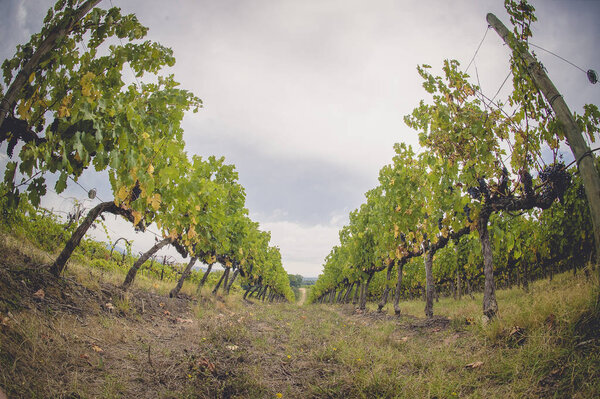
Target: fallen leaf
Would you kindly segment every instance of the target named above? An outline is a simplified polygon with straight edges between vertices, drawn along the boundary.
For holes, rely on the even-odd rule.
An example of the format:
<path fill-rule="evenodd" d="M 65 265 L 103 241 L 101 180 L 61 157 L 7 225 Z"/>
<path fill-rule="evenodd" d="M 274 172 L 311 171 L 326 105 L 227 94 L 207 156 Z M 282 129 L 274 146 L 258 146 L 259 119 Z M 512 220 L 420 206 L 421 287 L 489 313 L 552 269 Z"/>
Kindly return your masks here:
<path fill-rule="evenodd" d="M 43 289 L 40 289 L 34 293 L 33 296 L 34 298 L 42 300 L 45 298 L 45 293 Z"/>
<path fill-rule="evenodd" d="M 399 339 L 401 340 L 399 341 L 403 342 L 407 342 L 409 338 L 408 336 L 405 336 Z"/>
<path fill-rule="evenodd" d="M 97 353 L 102 353 L 104 352 L 103 349 L 96 345 L 93 345 L 91 349 Z"/>
<path fill-rule="evenodd" d="M 165 306 L 165 304 L 161 302 L 159 303 L 159 307 L 161 307 L 161 308 Z"/>
<path fill-rule="evenodd" d="M 472 369 L 480 368 L 484 363 L 481 361 L 477 361 L 466 365 L 465 368 Z"/>
<path fill-rule="evenodd" d="M 193 320 L 191 319 L 184 319 L 177 317 L 176 320 L 176 322 L 181 323 L 193 323 Z"/>
<path fill-rule="evenodd" d="M 509 333 L 509 339 L 515 343 L 520 345 L 524 343 L 526 339 L 526 330 L 518 326 L 514 326 Z"/>
<path fill-rule="evenodd" d="M 89 359 L 89 355 L 85 353 L 82 353 L 80 356 L 80 358 L 85 359 Z"/>
<path fill-rule="evenodd" d="M 168 310 L 164 310 L 163 313 L 164 315 L 169 316 L 171 314 Z"/>
<path fill-rule="evenodd" d="M 556 324 L 556 317 L 555 315 L 551 313 L 546 319 L 545 321 L 547 326 L 550 328 L 554 328 Z"/>
<path fill-rule="evenodd" d="M 105 308 L 110 311 L 113 311 L 115 309 L 113 304 L 109 302 L 105 304 Z"/>
<path fill-rule="evenodd" d="M 444 345 L 449 345 L 452 343 L 456 342 L 456 340 L 460 337 L 459 334 L 454 334 L 444 339 Z"/>
<path fill-rule="evenodd" d="M 216 366 L 206 358 L 202 358 L 198 360 L 197 365 L 200 370 L 207 369 L 213 373 L 217 372 L 216 371 Z"/>
<path fill-rule="evenodd" d="M 228 345 L 225 347 L 229 350 L 234 351 L 238 349 L 238 346 L 236 345 Z"/>

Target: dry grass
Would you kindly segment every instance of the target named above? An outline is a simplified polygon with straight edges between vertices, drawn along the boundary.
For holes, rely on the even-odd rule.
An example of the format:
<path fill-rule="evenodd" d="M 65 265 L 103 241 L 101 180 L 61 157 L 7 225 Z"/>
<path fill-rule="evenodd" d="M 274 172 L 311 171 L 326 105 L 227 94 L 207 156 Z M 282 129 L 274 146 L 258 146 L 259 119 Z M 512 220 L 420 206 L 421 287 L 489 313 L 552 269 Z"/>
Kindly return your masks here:
<path fill-rule="evenodd" d="M 124 275 L 90 268 L 83 263 L 70 263 L 66 279 L 54 280 L 38 267 L 47 256 L 24 243 L 4 237 L 0 244 L 0 386 L 13 398 L 133 397 L 192 398 L 273 398 L 280 394 L 285 398 L 414 398 L 496 397 L 511 398 L 557 397 L 597 397 L 600 391 L 599 318 L 596 282 L 565 274 L 532 285 L 530 294 L 517 289 L 497 292 L 501 317 L 484 327 L 479 316 L 481 298 L 457 300 L 443 298 L 435 304 L 436 319 L 422 319 L 423 303 L 419 301 L 404 302 L 402 318 L 374 312 L 358 313 L 351 307 L 311 305 L 247 303 L 237 293 L 226 297 L 212 296 L 207 286 L 197 298 L 194 285 L 185 285 L 183 299 L 171 299 L 166 296 L 174 284 L 138 276 L 133 289 L 124 294 L 118 287 Z M 43 299 L 33 297 L 40 286 L 46 291 Z"/>

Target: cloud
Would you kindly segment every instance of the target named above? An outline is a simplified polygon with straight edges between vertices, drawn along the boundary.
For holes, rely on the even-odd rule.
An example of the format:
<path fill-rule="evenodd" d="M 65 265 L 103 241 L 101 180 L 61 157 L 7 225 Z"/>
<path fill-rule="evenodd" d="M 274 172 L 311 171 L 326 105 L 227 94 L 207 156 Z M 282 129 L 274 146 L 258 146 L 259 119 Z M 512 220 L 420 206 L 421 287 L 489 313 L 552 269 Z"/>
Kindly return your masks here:
<path fill-rule="evenodd" d="M 288 273 L 315 277 L 321 272 L 324 259 L 334 245 L 339 243 L 338 231 L 340 230 L 341 225 L 331 223 L 310 225 L 292 222 L 284 220 L 261 223 L 261 228 L 272 232 L 272 244 L 280 248 L 284 267 Z M 337 218 L 332 218 L 332 221 L 340 220 Z"/>
<path fill-rule="evenodd" d="M 19 2 L 17 6 L 16 19 L 17 26 L 22 29 L 25 28 L 27 16 L 27 11 L 23 2 Z"/>
<path fill-rule="evenodd" d="M 156 0 L 112 1 L 126 12 L 135 12 L 142 23 L 150 28 L 149 38 L 174 49 L 178 63 L 166 71 L 174 73 L 177 80 L 204 100 L 205 107 L 199 113 L 185 116 L 184 125 L 188 154 L 225 155 L 228 162 L 235 164 L 247 193 L 247 206 L 263 228 L 272 230 L 273 242 L 281 247 L 286 268 L 314 275 L 337 238 L 337 231 L 347 219 L 347 214 L 364 201 L 363 193 L 377 185 L 378 170 L 391 161 L 395 141 L 417 145 L 418 137 L 402 120 L 426 96 L 415 68 L 417 64 L 429 63 L 438 74 L 444 58 L 456 58 L 466 67 L 487 29 L 486 14 L 489 10 L 508 23 L 501 1 L 496 0 L 439 2 L 410 0 L 366 2 L 358 0 L 293 1 L 181 0 L 168 7 Z M 600 27 L 596 20 L 600 3 L 589 1 L 534 1 L 539 19 L 534 26 L 534 42 L 586 69 L 600 69 L 600 55 L 596 50 Z M 1 56 L 12 56 L 15 44 L 25 42 L 31 32 L 38 32 L 46 8 L 55 1 L 31 2 L 8 0 L 6 11 L 0 17 Z M 469 72 L 489 97 L 494 95 L 507 75 L 510 52 L 493 30 L 489 30 Z M 571 109 L 578 112 L 584 103 L 598 103 L 598 87 L 590 85 L 582 72 L 546 52 L 535 50 Z M 102 200 L 111 197 L 106 174 L 85 173 L 79 181 L 87 188 L 96 187 Z M 142 247 L 151 245 L 153 238 L 134 234 L 130 226 L 114 226 L 122 234 L 130 234 Z M 504 98 L 512 83 L 510 78 L 498 96 Z M 73 185 L 78 196 L 85 197 L 83 190 Z"/>

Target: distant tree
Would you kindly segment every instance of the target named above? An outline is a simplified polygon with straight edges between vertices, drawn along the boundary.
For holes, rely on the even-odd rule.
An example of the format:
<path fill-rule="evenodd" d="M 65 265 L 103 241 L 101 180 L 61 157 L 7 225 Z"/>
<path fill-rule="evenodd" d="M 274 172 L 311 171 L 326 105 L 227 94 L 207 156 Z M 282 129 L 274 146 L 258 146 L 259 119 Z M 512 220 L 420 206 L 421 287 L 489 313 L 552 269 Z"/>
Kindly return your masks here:
<path fill-rule="evenodd" d="M 300 275 L 296 275 L 288 274 L 288 276 L 289 282 L 291 287 L 299 287 L 302 285 L 303 281 L 303 277 Z"/>

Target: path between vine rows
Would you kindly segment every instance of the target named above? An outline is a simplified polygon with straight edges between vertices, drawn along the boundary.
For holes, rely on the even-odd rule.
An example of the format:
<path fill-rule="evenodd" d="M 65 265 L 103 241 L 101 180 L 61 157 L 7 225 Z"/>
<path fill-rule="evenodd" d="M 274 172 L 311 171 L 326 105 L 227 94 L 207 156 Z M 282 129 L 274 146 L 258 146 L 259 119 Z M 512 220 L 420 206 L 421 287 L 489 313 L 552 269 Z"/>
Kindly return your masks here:
<path fill-rule="evenodd" d="M 277 397 L 278 392 L 287 397 L 323 397 L 323 390 L 348 383 L 347 367 L 335 357 L 336 346 L 341 349 L 346 339 L 363 339 L 367 330 L 378 323 L 397 319 L 378 313 L 357 314 L 352 307 L 306 306 L 252 302 L 210 296 L 199 300 L 187 297 L 173 299 L 149 292 L 133 290 L 124 294 L 119 287 L 101 282 L 94 287 L 86 286 L 71 279 L 54 279 L 28 258 L 19 260 L 23 267 L 14 268 L 15 258 L 2 253 L 0 264 L 0 360 L 10 362 L 0 369 L 0 385 L 9 397 L 88 397 L 105 396 L 146 398 L 191 396 L 196 397 Z M 398 324 L 389 337 L 392 343 L 437 333 L 447 328 L 448 320 L 439 318 L 432 321 L 414 320 Z"/>
<path fill-rule="evenodd" d="M 304 304 L 306 300 L 307 292 L 306 293 L 307 289 L 305 288 L 299 288 L 299 291 L 301 295 L 299 302 L 298 300 L 298 305 L 300 306 L 304 305 Z"/>

